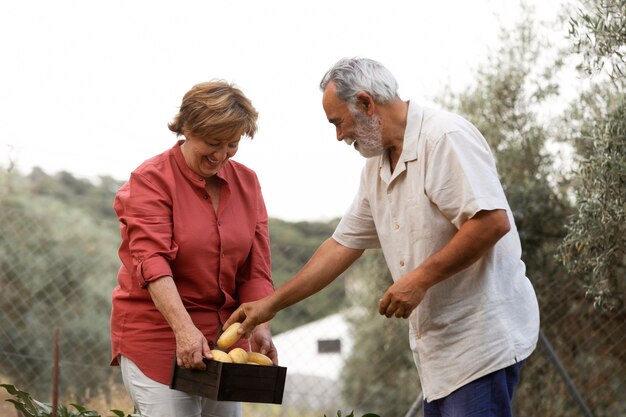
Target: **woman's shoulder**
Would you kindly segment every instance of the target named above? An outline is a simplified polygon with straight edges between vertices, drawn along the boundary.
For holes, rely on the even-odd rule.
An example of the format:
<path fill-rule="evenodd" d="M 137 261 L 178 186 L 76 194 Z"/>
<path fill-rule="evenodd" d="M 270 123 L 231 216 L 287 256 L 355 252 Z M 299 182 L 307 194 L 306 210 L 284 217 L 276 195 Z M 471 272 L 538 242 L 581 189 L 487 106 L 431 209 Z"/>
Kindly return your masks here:
<path fill-rule="evenodd" d="M 174 157 L 172 149 L 169 149 L 161 153 L 145 160 L 136 168 L 132 171 L 131 175 L 154 176 L 162 176 L 164 173 L 169 171 L 169 168 L 174 161 Z"/>

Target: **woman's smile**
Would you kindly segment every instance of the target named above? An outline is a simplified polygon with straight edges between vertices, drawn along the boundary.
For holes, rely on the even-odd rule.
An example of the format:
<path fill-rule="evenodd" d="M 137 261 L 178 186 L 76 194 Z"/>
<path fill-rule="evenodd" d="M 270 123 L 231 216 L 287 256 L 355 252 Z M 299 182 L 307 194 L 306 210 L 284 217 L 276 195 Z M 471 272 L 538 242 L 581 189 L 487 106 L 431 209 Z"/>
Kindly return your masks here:
<path fill-rule="evenodd" d="M 226 163 L 231 158 L 236 154 L 241 135 L 227 136 L 223 137 L 219 136 L 208 138 L 201 138 L 187 132 L 185 141 L 181 147 L 186 163 L 192 171 L 204 178 L 209 178 L 216 174 Z"/>

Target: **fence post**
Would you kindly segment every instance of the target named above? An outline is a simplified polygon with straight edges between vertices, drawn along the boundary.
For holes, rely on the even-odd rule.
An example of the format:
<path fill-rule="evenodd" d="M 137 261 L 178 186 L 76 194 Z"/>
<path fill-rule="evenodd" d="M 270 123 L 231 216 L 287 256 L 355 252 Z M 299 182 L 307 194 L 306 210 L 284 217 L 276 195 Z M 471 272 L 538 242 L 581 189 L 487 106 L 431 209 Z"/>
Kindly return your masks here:
<path fill-rule="evenodd" d="M 59 346 L 59 336 L 60 330 L 58 326 L 56 326 L 54 331 L 53 362 L 52 377 L 52 412 L 51 417 L 58 417 L 59 401 Z"/>
<path fill-rule="evenodd" d="M 417 417 L 417 413 L 422 409 L 423 403 L 423 393 L 420 393 L 405 415 L 405 417 Z"/>
<path fill-rule="evenodd" d="M 539 335 L 539 339 L 546 350 L 551 361 L 554 365 L 561 376 L 568 389 L 576 401 L 584 416 L 587 417 L 593 417 L 593 416 L 584 399 L 579 392 L 570 377 L 567 371 L 545 335 L 540 329 Z"/>

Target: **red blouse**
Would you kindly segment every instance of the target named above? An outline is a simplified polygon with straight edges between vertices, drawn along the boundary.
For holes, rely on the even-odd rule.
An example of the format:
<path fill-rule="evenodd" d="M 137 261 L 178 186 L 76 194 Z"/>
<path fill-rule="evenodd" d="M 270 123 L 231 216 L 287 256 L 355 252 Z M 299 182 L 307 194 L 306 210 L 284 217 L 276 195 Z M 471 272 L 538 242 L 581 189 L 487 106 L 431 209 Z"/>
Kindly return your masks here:
<path fill-rule="evenodd" d="M 211 346 L 215 341 L 220 327 L 240 303 L 256 300 L 272 293 L 274 288 L 271 278 L 268 218 L 258 179 L 253 171 L 234 161 L 230 161 L 216 174 L 222 181 L 218 211 L 216 215 L 204 186 L 205 182 L 187 166 L 180 148 L 183 141 L 179 141 L 173 148 L 146 161 L 132 173 L 128 182 L 121 187 L 115 198 L 114 207 L 119 219 L 122 240 L 119 252 L 122 265 L 118 273 L 118 286 L 113 290 L 111 323 L 112 365 L 117 365 L 117 355 L 129 357 L 149 378 L 169 385 L 175 356 L 175 336 L 164 317 L 156 308 L 146 287 L 149 282 L 164 276 L 172 276 L 182 300 L 194 323 L 204 334 Z"/>

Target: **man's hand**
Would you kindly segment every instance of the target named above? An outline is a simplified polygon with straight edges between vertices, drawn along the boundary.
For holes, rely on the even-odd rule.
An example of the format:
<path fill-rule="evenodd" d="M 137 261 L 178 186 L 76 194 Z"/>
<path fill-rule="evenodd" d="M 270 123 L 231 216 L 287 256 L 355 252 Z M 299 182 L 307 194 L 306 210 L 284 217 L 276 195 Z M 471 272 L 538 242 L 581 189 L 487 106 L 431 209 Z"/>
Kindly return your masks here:
<path fill-rule="evenodd" d="M 270 298 L 273 296 L 269 296 L 257 301 L 241 304 L 238 309 L 234 312 L 224 324 L 223 327 L 227 328 L 235 322 L 240 322 L 241 325 L 237 332 L 248 337 L 253 334 L 255 327 L 272 319 L 276 313 L 271 307 Z"/>
<path fill-rule="evenodd" d="M 189 369 L 206 369 L 206 366 L 203 361 L 204 357 L 211 359 L 210 348 L 206 339 L 200 330 L 193 326 L 188 326 L 175 333 L 176 339 L 176 357 L 178 366 Z"/>
<path fill-rule="evenodd" d="M 389 287 L 381 299 L 379 305 L 379 313 L 389 318 L 393 316 L 400 318 L 408 318 L 411 313 L 419 304 L 422 300 L 426 292 L 426 288 L 421 288 L 419 277 L 417 270 L 409 274 L 405 275 Z"/>

